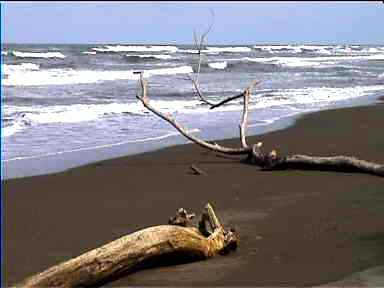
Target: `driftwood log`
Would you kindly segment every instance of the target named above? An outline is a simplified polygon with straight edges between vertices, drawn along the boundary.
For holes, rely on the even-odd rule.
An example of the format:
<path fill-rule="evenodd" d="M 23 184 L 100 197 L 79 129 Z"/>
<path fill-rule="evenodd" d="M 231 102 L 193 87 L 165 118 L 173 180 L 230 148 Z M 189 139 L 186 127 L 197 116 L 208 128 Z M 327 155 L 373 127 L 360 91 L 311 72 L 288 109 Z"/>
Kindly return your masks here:
<path fill-rule="evenodd" d="M 52 267 L 38 274 L 27 278 L 15 286 L 20 287 L 63 287 L 86 286 L 97 286 L 137 270 L 158 265 L 182 263 L 206 259 L 219 254 L 225 254 L 237 249 L 239 239 L 233 229 L 225 230 L 216 215 L 211 205 L 207 204 L 197 227 L 192 227 L 191 220 L 194 216 L 182 208 L 178 210 L 176 216 L 169 220 L 169 225 L 162 225 L 150 227 L 122 237 L 101 247 L 92 250 L 72 259 Z"/>
<path fill-rule="evenodd" d="M 280 155 L 274 150 L 268 153 L 262 152 L 262 142 L 252 145 L 248 145 L 246 141 L 246 132 L 248 113 L 249 100 L 253 87 L 261 83 L 254 80 L 251 84 L 243 93 L 228 98 L 215 104 L 207 100 L 199 89 L 197 80 L 190 77 L 196 93 L 204 105 L 208 105 L 212 109 L 216 108 L 235 99 L 243 98 L 243 107 L 242 120 L 239 126 L 240 130 L 240 142 L 241 146 L 237 148 L 227 147 L 209 141 L 205 141 L 192 134 L 172 117 L 170 114 L 163 113 L 151 105 L 149 99 L 147 86 L 147 82 L 143 77 L 142 72 L 137 72 L 140 76 L 141 95 L 137 94 L 136 98 L 141 101 L 144 106 L 158 116 L 169 123 L 175 128 L 184 136 L 191 141 L 204 148 L 218 153 L 232 155 L 245 155 L 246 162 L 259 167 L 263 170 L 282 170 L 287 169 L 331 171 L 354 172 L 365 173 L 384 177 L 384 165 L 359 159 L 354 157 L 346 156 L 320 157 L 305 155 Z"/>

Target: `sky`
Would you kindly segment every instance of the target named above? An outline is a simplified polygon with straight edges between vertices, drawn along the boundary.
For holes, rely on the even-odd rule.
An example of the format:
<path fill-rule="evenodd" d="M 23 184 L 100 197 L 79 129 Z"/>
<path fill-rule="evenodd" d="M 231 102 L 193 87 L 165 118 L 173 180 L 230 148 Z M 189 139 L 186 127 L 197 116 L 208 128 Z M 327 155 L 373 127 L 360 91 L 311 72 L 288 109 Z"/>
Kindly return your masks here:
<path fill-rule="evenodd" d="M 2 16 L 1 23 L 3 43 L 126 43 L 147 44 L 151 43 L 168 44 L 188 44 L 193 42 L 193 30 L 202 33 L 210 24 L 213 19 L 213 26 L 207 37 L 208 44 L 260 44 L 264 43 L 277 44 L 289 43 L 338 44 L 384 44 L 384 5 L 383 1 L 361 2 L 333 2 L 329 1 L 295 2 L 202 2 L 114 2 L 110 1 L 100 2 L 11 2 L 1 1 Z M 210 11 L 214 13 L 213 18 Z"/>

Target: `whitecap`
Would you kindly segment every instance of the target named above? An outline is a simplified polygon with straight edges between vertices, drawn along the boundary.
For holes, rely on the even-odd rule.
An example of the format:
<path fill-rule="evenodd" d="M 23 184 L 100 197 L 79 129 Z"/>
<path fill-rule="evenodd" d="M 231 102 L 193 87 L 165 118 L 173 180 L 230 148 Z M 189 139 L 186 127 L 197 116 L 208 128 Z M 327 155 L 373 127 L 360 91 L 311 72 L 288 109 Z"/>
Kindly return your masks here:
<path fill-rule="evenodd" d="M 64 58 L 67 57 L 60 52 L 28 52 L 12 51 L 12 53 L 15 57 L 26 58 Z"/>
<path fill-rule="evenodd" d="M 223 61 L 240 62 L 252 62 L 279 65 L 289 67 L 322 67 L 332 65 L 336 65 L 343 61 L 355 61 L 378 60 L 384 60 L 384 54 L 377 54 L 373 55 L 367 55 L 345 56 L 330 56 L 308 57 L 250 57 L 234 58 L 230 58 L 222 59 Z"/>
<path fill-rule="evenodd" d="M 21 70 L 16 70 L 9 73 L 7 78 L 3 80 L 3 85 L 8 86 L 14 85 L 12 86 L 55 85 L 84 84 L 96 83 L 104 81 L 125 80 L 138 80 L 140 75 L 134 74 L 134 70 L 114 71 L 83 70 L 63 69 L 47 69 L 38 71 L 32 70 L 23 71 Z M 182 66 L 178 67 L 143 70 L 144 77 L 149 77 L 159 75 L 165 75 L 188 74 L 193 72 L 192 67 L 190 66 Z"/>
<path fill-rule="evenodd" d="M 2 64 L 2 70 L 4 74 L 8 75 L 12 73 L 32 71 L 36 71 L 40 69 L 39 65 L 38 64 L 30 63 L 23 63 L 19 64 Z"/>
<path fill-rule="evenodd" d="M 85 54 L 90 55 L 95 55 L 98 53 L 95 51 L 84 51 L 81 53 Z"/>
<path fill-rule="evenodd" d="M 214 69 L 222 70 L 226 68 L 227 66 L 227 62 L 225 61 L 221 62 L 218 62 L 208 63 L 208 66 Z"/>
<path fill-rule="evenodd" d="M 178 48 L 175 46 L 135 46 L 115 45 L 107 45 L 100 48 L 101 47 L 92 48 L 92 50 L 99 52 L 153 52 L 166 51 L 172 53 L 177 52 Z"/>
<path fill-rule="evenodd" d="M 222 53 L 227 52 L 232 53 L 236 53 L 251 52 L 252 50 L 251 48 L 247 47 L 235 46 L 237 47 L 206 47 L 206 49 L 201 51 L 208 53 Z"/>

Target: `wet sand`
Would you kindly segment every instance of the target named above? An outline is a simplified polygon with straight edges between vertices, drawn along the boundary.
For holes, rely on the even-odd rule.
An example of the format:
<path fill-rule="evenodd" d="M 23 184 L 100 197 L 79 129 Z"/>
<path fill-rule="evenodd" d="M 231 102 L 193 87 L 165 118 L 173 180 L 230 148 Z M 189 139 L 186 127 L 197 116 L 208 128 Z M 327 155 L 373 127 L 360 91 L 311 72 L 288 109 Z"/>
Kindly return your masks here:
<path fill-rule="evenodd" d="M 5 233 L 5 272 L 6 286 L 15 283 L 30 275 L 129 233 L 145 227 L 166 223 L 180 206 L 200 214 L 206 202 L 211 202 L 224 223 L 237 229 L 242 237 L 238 251 L 227 256 L 218 256 L 207 261 L 150 269 L 125 276 L 107 285 L 108 286 L 314 286 L 337 281 L 358 272 L 384 264 L 384 178 L 356 173 L 309 171 L 259 171 L 256 167 L 240 163 L 237 158 L 220 157 L 193 144 L 172 147 L 153 152 L 104 161 L 56 174 L 4 181 Z M 293 127 L 250 138 L 249 142 L 263 141 L 266 151 L 275 148 L 282 154 L 308 154 L 321 156 L 338 155 L 353 155 L 363 159 L 384 163 L 384 104 L 325 111 L 304 116 Z M 376 286 L 384 286 L 383 269 L 369 270 L 368 276 L 374 274 Z M 206 176 L 193 175 L 188 168 L 192 163 L 206 172 Z M 229 139 L 219 143 L 238 145 L 240 139 Z"/>

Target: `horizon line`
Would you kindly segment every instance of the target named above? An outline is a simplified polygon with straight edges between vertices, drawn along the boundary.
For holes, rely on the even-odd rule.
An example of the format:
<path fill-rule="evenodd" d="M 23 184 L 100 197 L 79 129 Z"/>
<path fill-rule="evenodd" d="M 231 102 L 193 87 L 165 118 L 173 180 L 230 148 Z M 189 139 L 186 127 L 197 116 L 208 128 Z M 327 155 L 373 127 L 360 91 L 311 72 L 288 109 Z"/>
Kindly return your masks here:
<path fill-rule="evenodd" d="M 196 43 L 185 43 L 163 42 L 82 42 L 84 43 L 78 42 L 9 42 L 7 43 L 2 41 L 2 45 L 64 45 L 143 45 L 159 45 L 163 46 L 170 45 L 185 45 L 194 46 Z M 265 42 L 243 43 L 209 43 L 204 46 L 227 46 L 231 45 L 238 46 L 243 45 L 241 46 L 266 45 L 302 45 L 318 45 L 322 46 L 329 45 L 384 45 L 384 43 L 370 43 L 338 42 L 298 42 Z"/>

